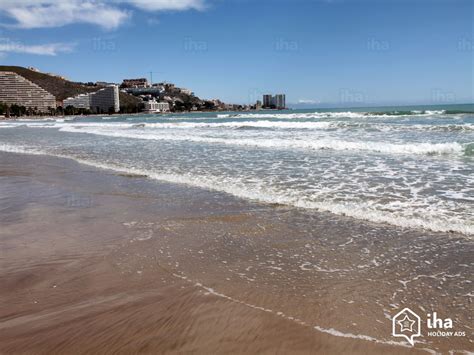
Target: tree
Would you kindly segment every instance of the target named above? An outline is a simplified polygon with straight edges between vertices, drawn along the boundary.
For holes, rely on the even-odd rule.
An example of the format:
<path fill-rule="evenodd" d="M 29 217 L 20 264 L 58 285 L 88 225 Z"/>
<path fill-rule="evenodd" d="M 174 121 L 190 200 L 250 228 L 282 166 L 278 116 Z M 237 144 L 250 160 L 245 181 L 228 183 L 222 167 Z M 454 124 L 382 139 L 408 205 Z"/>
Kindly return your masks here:
<path fill-rule="evenodd" d="M 68 105 L 65 109 L 64 111 L 65 115 L 74 115 L 75 113 L 75 109 L 72 105 Z"/>
<path fill-rule="evenodd" d="M 4 115 L 6 114 L 8 105 L 2 102 L 0 102 L 0 115 Z"/>
<path fill-rule="evenodd" d="M 215 104 L 211 101 L 205 101 L 203 107 L 206 110 L 214 110 L 215 108 Z"/>
<path fill-rule="evenodd" d="M 12 104 L 10 108 L 10 114 L 14 116 L 19 117 L 25 115 L 27 111 L 27 109 L 25 106 L 21 106 L 16 104 Z"/>

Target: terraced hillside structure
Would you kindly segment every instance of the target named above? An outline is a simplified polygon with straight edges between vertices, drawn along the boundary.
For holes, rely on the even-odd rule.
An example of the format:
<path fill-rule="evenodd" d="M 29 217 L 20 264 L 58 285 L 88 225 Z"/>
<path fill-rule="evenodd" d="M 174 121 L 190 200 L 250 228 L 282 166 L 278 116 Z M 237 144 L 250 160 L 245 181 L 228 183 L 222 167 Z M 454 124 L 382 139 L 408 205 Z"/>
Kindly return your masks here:
<path fill-rule="evenodd" d="M 14 72 L 0 71 L 0 101 L 9 105 L 15 104 L 21 106 L 33 109 L 40 112 L 48 112 L 52 109 L 56 108 L 56 97 L 41 87 Z"/>

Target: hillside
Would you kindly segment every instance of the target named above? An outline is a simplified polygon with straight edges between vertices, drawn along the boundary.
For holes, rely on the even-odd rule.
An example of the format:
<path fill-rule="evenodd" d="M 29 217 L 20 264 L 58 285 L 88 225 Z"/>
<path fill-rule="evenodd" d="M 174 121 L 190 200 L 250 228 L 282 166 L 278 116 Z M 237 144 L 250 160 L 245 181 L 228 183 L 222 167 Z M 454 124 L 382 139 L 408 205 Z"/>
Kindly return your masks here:
<path fill-rule="evenodd" d="M 100 87 L 96 86 L 89 86 L 79 83 L 73 82 L 43 73 L 34 71 L 23 67 L 15 66 L 0 66 L 0 71 L 7 71 L 14 72 L 24 77 L 30 81 L 41 87 L 55 96 L 57 100 L 61 101 L 66 98 L 80 94 L 97 91 Z M 131 95 L 120 92 L 121 107 L 122 106 L 138 105 L 141 101 L 141 100 Z"/>

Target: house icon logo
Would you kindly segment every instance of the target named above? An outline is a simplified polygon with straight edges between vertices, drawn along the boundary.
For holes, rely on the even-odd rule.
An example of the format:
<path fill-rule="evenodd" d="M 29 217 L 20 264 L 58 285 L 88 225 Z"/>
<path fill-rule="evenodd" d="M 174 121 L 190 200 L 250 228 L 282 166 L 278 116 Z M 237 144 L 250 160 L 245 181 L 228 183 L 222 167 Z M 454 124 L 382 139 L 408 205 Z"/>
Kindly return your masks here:
<path fill-rule="evenodd" d="M 404 308 L 404 309 L 397 313 L 392 319 L 392 335 L 395 337 L 402 337 L 406 339 L 413 347 L 414 344 L 414 338 L 421 336 L 421 320 L 419 316 L 414 312 L 408 308 Z"/>

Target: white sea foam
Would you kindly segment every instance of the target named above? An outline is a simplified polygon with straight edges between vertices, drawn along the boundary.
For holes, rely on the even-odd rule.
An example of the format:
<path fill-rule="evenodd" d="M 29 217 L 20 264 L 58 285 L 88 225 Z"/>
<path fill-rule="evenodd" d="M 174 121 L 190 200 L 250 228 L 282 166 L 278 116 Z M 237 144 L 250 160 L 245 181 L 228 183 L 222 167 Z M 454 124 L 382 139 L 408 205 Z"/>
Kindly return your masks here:
<path fill-rule="evenodd" d="M 330 118 L 376 118 L 399 117 L 421 117 L 425 116 L 441 115 L 445 113 L 445 110 L 434 111 L 411 111 L 411 113 L 405 115 L 401 114 L 373 113 L 375 112 L 354 112 L 350 111 L 340 112 L 323 112 L 301 113 L 280 113 L 276 112 L 262 113 L 253 113 L 231 114 L 218 114 L 217 118 L 254 118 L 258 119 L 265 118 L 292 119 L 306 119 L 317 118 L 321 119 Z"/>
<path fill-rule="evenodd" d="M 99 168 L 114 170 L 119 172 L 140 175 L 144 175 L 157 180 L 188 185 L 205 189 L 223 192 L 242 198 L 267 203 L 277 203 L 302 208 L 319 210 L 377 223 L 385 223 L 405 228 L 426 229 L 441 232 L 456 232 L 467 235 L 474 235 L 474 223 L 467 221 L 463 221 L 458 218 L 443 218 L 439 216 L 431 216 L 415 217 L 413 212 L 410 217 L 379 209 L 371 203 L 359 202 L 355 203 L 327 201 L 312 201 L 303 193 L 290 193 L 268 186 L 262 187 L 261 185 L 253 186 L 232 178 L 207 175 L 179 174 L 160 173 L 152 170 L 136 168 L 129 168 L 113 164 L 80 159 L 72 156 L 50 153 L 26 147 L 19 147 L 2 144 L 0 148 L 1 151 L 18 153 L 50 155 L 73 159 L 81 163 Z"/>
<path fill-rule="evenodd" d="M 85 133 L 113 137 L 152 140 L 181 141 L 251 147 L 277 149 L 323 150 L 352 151 L 365 151 L 389 154 L 402 154 L 441 155 L 455 154 L 460 155 L 464 154 L 465 146 L 459 143 L 397 143 L 354 141 L 349 141 L 337 139 L 331 139 L 325 138 L 314 140 L 310 138 L 293 139 L 279 138 L 264 138 L 260 139 L 250 138 L 228 138 L 210 137 L 187 134 L 177 135 L 151 131 L 151 132 L 142 131 L 138 132 L 121 130 L 101 129 L 96 129 L 88 127 L 82 128 L 65 126 L 59 130 L 64 132 L 75 133 Z"/>
<path fill-rule="evenodd" d="M 130 129 L 143 128 L 149 130 L 154 129 L 158 130 L 177 129 L 181 130 L 204 129 L 214 130 L 247 128 L 264 129 L 289 130 L 357 130 L 382 131 L 386 132 L 397 131 L 416 131 L 465 132 L 470 132 L 474 131 L 474 124 L 470 123 L 454 124 L 404 124 L 402 119 L 399 124 L 395 121 L 382 122 L 380 121 L 373 122 L 354 120 L 318 121 L 278 120 L 272 120 L 236 121 L 226 122 L 221 120 L 217 120 L 209 122 L 197 122 L 193 120 L 186 122 L 177 121 L 161 122 L 154 122 L 140 121 L 132 122 L 128 121 L 124 122 L 86 122 L 70 121 L 62 119 L 54 121 L 49 120 L 35 121 L 18 121 L 0 122 L 0 128 L 30 127 L 33 128 L 89 128 L 93 127 L 107 129 L 115 128 L 118 129 Z"/>
<path fill-rule="evenodd" d="M 0 151 L 6 152 L 9 153 L 26 154 L 37 155 L 44 155 L 59 156 L 48 152 L 36 149 L 32 147 L 18 146 L 6 144 L 0 144 Z M 66 158 L 74 159 L 75 158 L 63 156 Z"/>
<path fill-rule="evenodd" d="M 474 131 L 474 124 L 458 124 L 432 125 L 424 124 L 410 125 L 392 124 L 388 123 L 380 124 L 363 122 L 347 121 L 322 121 L 318 122 L 302 121 L 279 121 L 260 120 L 256 121 L 210 122 L 186 122 L 164 123 L 143 123 L 143 127 L 147 128 L 166 129 L 191 129 L 196 128 L 201 129 L 228 128 L 232 129 L 245 128 L 285 129 L 300 130 L 313 130 L 356 129 L 358 128 L 376 130 L 391 131 L 401 130 L 406 131 L 420 130 L 433 131 Z"/>
<path fill-rule="evenodd" d="M 184 130 L 179 134 L 167 133 L 167 129 L 217 128 L 238 128 L 243 127 L 293 129 L 308 129 L 323 130 L 345 125 L 345 122 L 292 122 L 270 121 L 246 121 L 242 122 L 225 122 L 215 123 L 193 122 L 167 123 L 143 123 L 139 124 L 127 123 L 113 123 L 91 122 L 75 123 L 55 122 L 22 122 L 20 125 L 38 128 L 59 128 L 62 132 L 77 133 L 85 133 L 113 137 L 149 140 L 182 141 L 273 149 L 325 150 L 348 151 L 363 151 L 387 154 L 444 155 L 464 155 L 467 145 L 455 142 L 443 143 L 433 143 L 429 142 L 411 143 L 386 142 L 362 140 L 354 141 L 339 138 L 302 136 L 292 137 L 277 137 L 267 136 L 246 138 L 242 137 L 234 138 L 230 135 L 226 136 L 211 136 L 199 134 Z M 458 125 L 454 127 L 450 124 L 447 129 L 473 129 L 472 125 Z M 420 129 L 422 125 L 402 127 L 407 130 Z M 4 128 L 12 128 L 18 125 L 9 123 L 0 126 Z M 428 129 L 432 130 L 436 128 L 427 125 Z M 387 129 L 392 129 L 392 125 Z"/>
<path fill-rule="evenodd" d="M 196 128 L 240 128 L 244 127 L 263 128 L 298 129 L 325 129 L 336 126 L 329 122 L 296 122 L 274 121 L 267 121 L 251 121 L 217 122 L 207 123 L 201 122 L 197 123 L 191 122 L 163 123 L 149 123 L 145 124 L 145 127 L 150 128 L 181 128 L 185 129 Z"/>
<path fill-rule="evenodd" d="M 269 313 L 306 327 L 312 327 L 309 324 L 301 319 L 288 315 L 283 312 L 246 302 L 219 292 L 212 288 L 202 284 L 201 282 L 196 282 L 181 274 L 173 273 L 172 275 L 177 278 L 181 279 L 194 285 L 194 286 L 206 291 L 207 293 L 227 300 L 231 302 L 237 303 L 258 311 Z M 360 340 L 368 341 L 376 343 L 396 346 L 411 347 L 403 342 L 389 341 L 381 340 L 367 335 L 344 332 L 339 331 L 332 328 L 324 328 L 320 326 L 312 326 L 313 329 L 323 333 L 338 337 L 350 338 Z"/>

